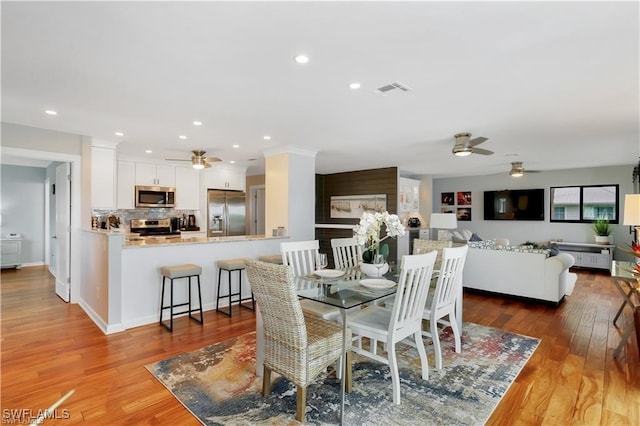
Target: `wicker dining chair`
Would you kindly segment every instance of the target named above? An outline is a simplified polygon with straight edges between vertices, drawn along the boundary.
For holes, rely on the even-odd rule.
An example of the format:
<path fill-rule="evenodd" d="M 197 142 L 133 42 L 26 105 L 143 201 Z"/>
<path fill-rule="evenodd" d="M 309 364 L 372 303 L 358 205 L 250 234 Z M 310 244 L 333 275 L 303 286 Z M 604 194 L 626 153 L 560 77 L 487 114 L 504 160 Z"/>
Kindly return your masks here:
<path fill-rule="evenodd" d="M 316 316 L 304 314 L 297 295 L 291 267 L 246 259 L 246 272 L 263 319 L 264 335 L 263 385 L 262 394 L 266 397 L 270 392 L 272 370 L 296 385 L 296 421 L 304 422 L 306 407 L 306 388 L 313 380 L 330 365 L 342 357 L 343 328 L 334 321 L 325 320 Z M 345 387 L 348 392 L 351 388 L 351 331 L 347 330 Z"/>

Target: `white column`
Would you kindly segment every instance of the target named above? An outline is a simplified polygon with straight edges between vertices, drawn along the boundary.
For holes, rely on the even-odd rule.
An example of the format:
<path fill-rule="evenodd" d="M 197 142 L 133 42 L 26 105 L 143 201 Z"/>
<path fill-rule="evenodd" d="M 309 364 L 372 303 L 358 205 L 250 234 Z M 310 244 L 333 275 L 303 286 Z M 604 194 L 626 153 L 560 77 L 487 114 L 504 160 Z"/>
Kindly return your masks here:
<path fill-rule="evenodd" d="M 284 226 L 286 234 L 293 240 L 310 240 L 315 238 L 315 158 L 316 152 L 292 147 L 286 147 L 265 152 L 265 233 L 270 234 L 275 227 Z"/>

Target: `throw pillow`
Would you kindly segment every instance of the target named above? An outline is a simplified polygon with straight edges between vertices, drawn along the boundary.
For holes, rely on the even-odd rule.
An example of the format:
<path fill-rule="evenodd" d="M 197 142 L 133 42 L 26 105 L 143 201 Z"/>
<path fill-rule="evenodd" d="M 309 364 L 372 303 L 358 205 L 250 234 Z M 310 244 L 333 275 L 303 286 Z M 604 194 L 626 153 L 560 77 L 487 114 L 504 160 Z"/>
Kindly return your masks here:
<path fill-rule="evenodd" d="M 472 233 L 468 241 L 473 242 L 479 241 L 483 241 L 476 233 Z"/>
<path fill-rule="evenodd" d="M 560 252 L 558 245 L 556 243 L 552 243 L 548 245 L 543 245 L 542 248 L 546 250 L 549 250 L 549 257 L 552 257 L 558 255 Z"/>

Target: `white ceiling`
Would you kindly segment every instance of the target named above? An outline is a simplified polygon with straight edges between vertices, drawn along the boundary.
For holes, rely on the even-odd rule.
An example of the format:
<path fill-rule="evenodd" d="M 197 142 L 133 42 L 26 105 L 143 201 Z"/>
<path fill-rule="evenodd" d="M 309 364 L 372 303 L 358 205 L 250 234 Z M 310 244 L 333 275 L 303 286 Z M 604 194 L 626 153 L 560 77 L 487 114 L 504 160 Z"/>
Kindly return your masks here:
<path fill-rule="evenodd" d="M 62 131 L 118 142 L 119 155 L 140 157 L 150 147 L 155 158 L 188 158 L 194 148 L 247 167 L 249 174 L 263 173 L 263 151 L 285 145 L 317 151 L 316 171 L 321 174 L 398 165 L 403 175 L 453 176 L 508 172 L 512 161 L 523 161 L 525 169 L 546 170 L 636 163 L 640 154 L 639 115 L 639 2 L 102 2 L 2 2 L 2 121 Z M 491 156 L 453 157 L 454 134 L 460 132 L 490 138 L 480 147 L 496 152 Z M 374 93 L 374 89 L 398 80 L 411 88 L 409 92 Z M 302 52 L 312 58 L 306 66 L 294 63 L 293 57 Z M 43 114 L 45 108 L 59 111 L 56 117 Z M 363 87 L 350 91 L 348 84 L 358 81 Z M 203 121 L 201 128 L 191 125 L 193 119 Z"/>

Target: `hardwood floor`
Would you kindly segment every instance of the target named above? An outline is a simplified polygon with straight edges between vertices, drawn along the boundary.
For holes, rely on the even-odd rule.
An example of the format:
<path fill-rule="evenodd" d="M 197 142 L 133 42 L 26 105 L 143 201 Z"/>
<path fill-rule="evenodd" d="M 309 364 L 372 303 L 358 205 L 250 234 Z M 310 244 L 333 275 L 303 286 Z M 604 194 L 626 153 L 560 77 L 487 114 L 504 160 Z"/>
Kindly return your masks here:
<path fill-rule="evenodd" d="M 254 330 L 254 313 L 245 309 L 231 319 L 210 311 L 205 313 L 205 327 L 184 318 L 175 322 L 173 335 L 154 323 L 105 337 L 78 305 L 64 303 L 54 294 L 54 283 L 45 267 L 28 267 L 21 270 L 2 270 L 0 287 L 1 305 L 1 395 L 2 423 L 11 422 L 10 416 L 28 416 L 48 407 L 70 390 L 75 389 L 75 393 L 57 409 L 56 416 L 69 418 L 47 420 L 45 424 L 72 424 L 86 422 L 97 425 L 164 424 L 196 425 L 200 423 L 143 367 L 147 364 Z M 558 308 L 499 297 L 465 293 L 464 320 L 541 338 L 541 344 L 490 418 L 488 424 L 597 424 L 640 425 L 640 362 L 635 336 L 631 337 L 617 360 L 611 356 L 620 339 L 622 330 L 613 326 L 612 321 L 622 300 L 607 274 L 580 270 L 575 292 Z M 632 310 L 626 307 L 622 319 L 627 326 L 632 326 Z"/>

